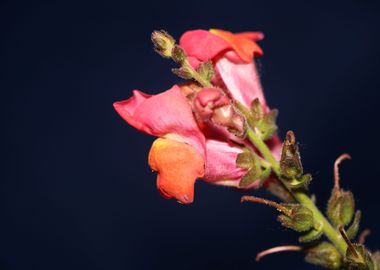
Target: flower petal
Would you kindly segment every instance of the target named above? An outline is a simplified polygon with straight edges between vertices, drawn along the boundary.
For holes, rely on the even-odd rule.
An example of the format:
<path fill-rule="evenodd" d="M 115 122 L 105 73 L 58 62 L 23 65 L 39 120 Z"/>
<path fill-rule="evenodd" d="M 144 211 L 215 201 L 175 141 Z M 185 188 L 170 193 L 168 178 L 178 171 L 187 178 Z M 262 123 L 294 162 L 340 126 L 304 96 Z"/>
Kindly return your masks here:
<path fill-rule="evenodd" d="M 220 37 L 229 43 L 234 50 L 240 57 L 245 63 L 250 63 L 255 55 L 259 56 L 263 55 L 263 51 L 257 44 L 255 41 L 263 38 L 263 34 L 259 32 L 245 32 L 238 34 L 234 34 L 230 32 L 218 29 L 211 29 L 210 32 Z"/>
<path fill-rule="evenodd" d="M 149 154 L 149 164 L 153 170 L 158 171 L 157 182 L 157 186 L 162 195 L 167 198 L 174 198 L 178 201 L 185 204 L 192 203 L 194 196 L 194 184 L 197 178 L 204 176 L 204 159 L 193 147 L 187 144 L 168 139 L 158 138 L 160 139 L 155 140 Z"/>
<path fill-rule="evenodd" d="M 188 31 L 183 34 L 180 39 L 180 46 L 185 50 L 187 55 L 191 57 L 195 57 L 201 61 L 206 61 L 212 59 L 220 53 L 227 50 L 232 48 L 230 44 L 223 39 L 205 30 L 191 30 L 193 31 Z"/>
<path fill-rule="evenodd" d="M 215 140 L 206 140 L 207 155 L 204 180 L 213 183 L 223 185 L 233 186 L 238 187 L 240 179 L 246 174 L 247 170 L 237 166 L 236 161 L 238 154 L 243 152 L 241 148 L 231 143 L 224 142 Z"/>
<path fill-rule="evenodd" d="M 178 141 L 185 142 L 191 145 L 203 156 L 205 156 L 205 140 L 204 136 L 198 127 L 193 115 L 191 107 L 187 100 L 183 95 L 179 87 L 175 85 L 170 89 L 157 95 L 149 95 L 136 90 L 133 92 L 134 96 L 126 100 L 114 103 L 114 108 L 125 121 L 137 129 L 151 135 L 174 139 Z"/>
<path fill-rule="evenodd" d="M 266 104 L 262 88 L 257 70 L 254 62 L 247 63 L 236 63 L 232 61 L 226 57 L 222 57 L 215 62 L 215 68 L 220 77 L 221 78 L 233 99 L 237 100 L 248 107 L 250 107 L 251 103 L 255 98 L 259 98 L 260 103 L 266 108 Z"/>

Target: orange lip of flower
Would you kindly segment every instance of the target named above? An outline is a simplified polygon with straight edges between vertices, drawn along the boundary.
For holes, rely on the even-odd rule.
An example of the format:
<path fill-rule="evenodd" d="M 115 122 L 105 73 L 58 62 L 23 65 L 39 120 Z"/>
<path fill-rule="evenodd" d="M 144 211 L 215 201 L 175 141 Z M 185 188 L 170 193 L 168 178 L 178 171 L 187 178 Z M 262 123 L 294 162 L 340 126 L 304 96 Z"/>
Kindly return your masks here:
<path fill-rule="evenodd" d="M 244 62 L 249 63 L 251 62 L 254 55 L 263 55 L 263 50 L 257 45 L 258 44 L 254 41 L 263 39 L 263 34 L 259 32 L 250 32 L 233 34 L 233 33 L 227 31 L 216 29 L 210 29 L 210 32 L 215 35 L 218 36 L 230 44 L 231 46 Z"/>
<path fill-rule="evenodd" d="M 193 202 L 194 194 L 194 186 L 196 179 L 204 175 L 204 161 L 201 155 L 191 146 L 185 143 L 163 138 L 155 139 L 149 154 L 149 164 L 153 170 L 158 172 L 157 181 L 157 185 L 158 189 L 163 196 L 167 198 L 174 198 L 181 203 L 188 204 Z"/>

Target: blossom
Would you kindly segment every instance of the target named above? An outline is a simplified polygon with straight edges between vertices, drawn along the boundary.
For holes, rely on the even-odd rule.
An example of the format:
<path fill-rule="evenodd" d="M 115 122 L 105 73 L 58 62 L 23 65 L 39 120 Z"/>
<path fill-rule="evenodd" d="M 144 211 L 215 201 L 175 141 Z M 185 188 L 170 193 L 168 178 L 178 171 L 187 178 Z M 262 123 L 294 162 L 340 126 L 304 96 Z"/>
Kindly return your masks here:
<path fill-rule="evenodd" d="M 195 84 L 175 85 L 168 90 L 156 95 L 150 95 L 137 90 L 133 91 L 133 96 L 126 100 L 114 103 L 114 108 L 125 121 L 142 132 L 158 137 L 153 143 L 148 158 L 150 167 L 157 172 L 157 188 L 164 197 L 173 198 L 182 203 L 188 204 L 194 201 L 194 185 L 196 180 L 200 178 L 211 183 L 228 186 L 240 187 L 240 182 L 249 170 L 236 164 L 237 157 L 243 152 L 244 117 L 234 108 L 233 101 L 236 100 L 247 106 L 257 97 L 265 109 L 269 110 L 266 105 L 256 68 L 252 58 L 262 54 L 262 50 L 255 42 L 263 37 L 262 33 L 251 32 L 234 34 L 220 30 L 214 30 L 210 32 L 202 30 L 188 31 L 182 36 L 180 43 L 193 67 L 197 67 L 203 61 L 212 60 L 216 73 L 212 80 L 214 87 L 204 88 Z M 257 187 L 259 183 L 253 182 L 243 188 Z M 273 140 L 268 144 L 280 145 L 279 141 Z"/>

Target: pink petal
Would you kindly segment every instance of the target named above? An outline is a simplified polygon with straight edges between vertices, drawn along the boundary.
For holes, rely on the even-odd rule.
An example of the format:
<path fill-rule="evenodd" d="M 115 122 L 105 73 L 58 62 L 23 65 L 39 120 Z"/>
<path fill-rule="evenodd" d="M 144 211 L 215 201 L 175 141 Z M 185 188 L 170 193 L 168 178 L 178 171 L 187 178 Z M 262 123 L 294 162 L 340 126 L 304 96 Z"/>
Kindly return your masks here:
<path fill-rule="evenodd" d="M 185 50 L 187 55 L 192 57 L 196 57 L 199 61 L 205 61 L 210 60 L 222 52 L 231 49 L 231 45 L 221 38 L 205 30 L 191 30 L 193 31 L 188 31 L 183 34 L 180 39 L 180 46 Z"/>
<path fill-rule="evenodd" d="M 204 180 L 216 184 L 234 186 L 238 186 L 241 178 L 246 174 L 247 170 L 239 167 L 236 165 L 236 161 L 237 157 L 242 151 L 242 149 L 231 143 L 223 142 L 215 140 L 207 140 L 206 143 L 207 152 L 206 165 L 205 171 Z"/>
<path fill-rule="evenodd" d="M 187 143 L 191 145 L 205 158 L 205 140 L 204 136 L 198 127 L 193 115 L 192 110 L 187 100 L 182 94 L 180 88 L 175 84 L 171 89 L 156 95 L 148 95 L 137 90 L 133 91 L 133 96 L 126 100 L 114 103 L 114 108 L 125 121 L 137 129 L 145 133 L 156 136 L 168 138 L 178 141 Z"/>
<path fill-rule="evenodd" d="M 231 60 L 226 57 L 222 57 L 215 62 L 215 69 L 233 99 L 237 100 L 248 107 L 250 107 L 251 103 L 255 98 L 259 98 L 261 104 L 266 108 L 266 104 L 262 88 L 257 70 L 254 62 L 248 63 L 249 64 L 241 63 L 237 63 Z M 236 54 L 233 52 L 229 52 L 229 54 Z"/>

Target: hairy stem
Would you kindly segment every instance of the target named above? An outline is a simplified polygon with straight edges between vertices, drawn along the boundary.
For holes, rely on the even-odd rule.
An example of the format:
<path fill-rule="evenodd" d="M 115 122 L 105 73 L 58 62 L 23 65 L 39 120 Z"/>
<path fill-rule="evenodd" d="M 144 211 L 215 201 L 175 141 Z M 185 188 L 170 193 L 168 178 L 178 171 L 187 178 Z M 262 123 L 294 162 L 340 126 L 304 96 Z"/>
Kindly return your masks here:
<path fill-rule="evenodd" d="M 342 255 L 345 255 L 347 247 L 346 243 L 339 232 L 334 228 L 317 207 L 308 195 L 303 190 L 295 191 L 288 189 L 289 191 L 299 203 L 303 205 L 312 211 L 314 219 L 322 225 L 322 229 L 326 237 L 332 242 Z M 248 127 L 247 130 L 247 136 L 260 153 L 262 154 L 263 158 L 267 160 L 280 181 L 287 187 L 286 182 L 285 184 L 281 178 L 281 171 L 279 162 L 275 159 L 271 151 L 265 143 L 261 139 L 252 129 Z"/>

